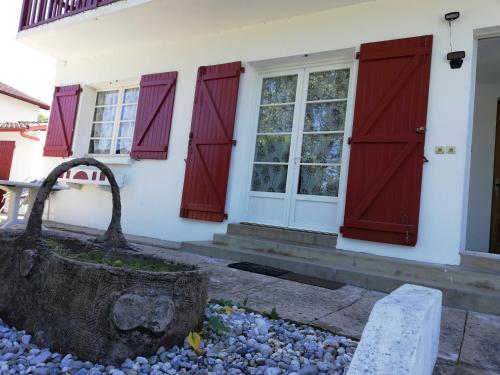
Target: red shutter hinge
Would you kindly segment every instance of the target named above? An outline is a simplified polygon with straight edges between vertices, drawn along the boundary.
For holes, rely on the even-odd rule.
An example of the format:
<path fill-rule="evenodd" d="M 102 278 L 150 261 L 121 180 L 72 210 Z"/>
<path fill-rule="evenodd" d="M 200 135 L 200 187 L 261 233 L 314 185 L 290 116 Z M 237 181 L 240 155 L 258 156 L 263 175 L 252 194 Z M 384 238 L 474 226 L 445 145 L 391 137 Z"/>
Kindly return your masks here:
<path fill-rule="evenodd" d="M 228 218 L 228 214 L 226 213 L 224 213 L 224 220 L 227 220 Z"/>
<path fill-rule="evenodd" d="M 342 227 L 341 225 L 339 228 L 339 233 L 342 234 L 344 229 L 343 225 Z"/>
<path fill-rule="evenodd" d="M 352 141 L 352 138 L 350 137 L 348 137 L 347 142 L 348 145 L 351 145 Z"/>
<path fill-rule="evenodd" d="M 423 161 L 424 163 L 428 163 L 429 162 L 428 157 L 427 159 L 425 155 L 421 156 L 423 157 Z"/>
<path fill-rule="evenodd" d="M 240 69 L 240 73 L 245 73 L 245 68 L 243 65 Z"/>
<path fill-rule="evenodd" d="M 356 52 L 355 58 L 357 59 L 355 60 L 359 60 L 360 58 L 360 52 Z"/>
<path fill-rule="evenodd" d="M 237 145 L 237 140 L 232 140 L 232 145 L 235 146 Z"/>

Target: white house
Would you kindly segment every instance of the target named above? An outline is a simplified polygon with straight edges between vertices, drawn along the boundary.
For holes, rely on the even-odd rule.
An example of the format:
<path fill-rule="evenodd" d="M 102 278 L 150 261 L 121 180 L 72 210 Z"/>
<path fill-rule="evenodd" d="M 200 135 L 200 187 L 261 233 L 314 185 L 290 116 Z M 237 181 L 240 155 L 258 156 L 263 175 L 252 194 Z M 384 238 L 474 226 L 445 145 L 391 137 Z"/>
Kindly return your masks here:
<path fill-rule="evenodd" d="M 42 177 L 40 166 L 47 125 L 38 122 L 39 109 L 48 110 L 50 106 L 4 83 L 0 82 L 0 179 L 8 179 L 22 181 L 32 178 Z"/>
<path fill-rule="evenodd" d="M 214 233 L 225 232 L 228 223 L 244 222 L 338 234 L 337 249 L 439 264 L 459 265 L 461 251 L 499 252 L 500 162 L 500 147 L 495 147 L 500 91 L 500 2 L 496 0 L 253 0 L 207 0 L 203 1 L 137 0 L 44 1 L 24 0 L 18 40 L 58 58 L 55 94 L 44 151 L 43 172 L 47 173 L 66 158 L 91 155 L 108 164 L 122 180 L 123 226 L 126 233 L 178 241 L 210 239 Z M 89 183 L 80 189 L 61 192 L 51 202 L 51 220 L 101 229 L 107 226 L 111 210 L 110 194 L 92 184 L 99 179 L 89 171 L 78 171 Z"/>

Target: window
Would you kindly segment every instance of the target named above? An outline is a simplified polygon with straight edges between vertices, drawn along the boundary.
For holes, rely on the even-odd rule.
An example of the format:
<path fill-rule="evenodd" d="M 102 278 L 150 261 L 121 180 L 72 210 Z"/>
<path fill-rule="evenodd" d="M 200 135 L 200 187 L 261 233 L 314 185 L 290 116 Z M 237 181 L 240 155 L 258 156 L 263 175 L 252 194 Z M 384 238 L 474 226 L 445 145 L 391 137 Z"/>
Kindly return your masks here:
<path fill-rule="evenodd" d="M 128 155 L 131 151 L 139 94 L 139 87 L 133 88 L 125 88 L 98 92 L 97 96 L 92 125 L 92 129 L 89 148 L 89 154 L 112 155 Z"/>
<path fill-rule="evenodd" d="M 257 136 L 253 167 L 251 190 L 255 192 L 276 193 L 287 193 L 290 185 L 294 194 L 305 196 L 337 197 L 338 193 L 347 104 L 350 69 L 332 69 L 316 71 L 304 69 L 295 74 L 271 76 L 263 78 L 259 112 Z"/>

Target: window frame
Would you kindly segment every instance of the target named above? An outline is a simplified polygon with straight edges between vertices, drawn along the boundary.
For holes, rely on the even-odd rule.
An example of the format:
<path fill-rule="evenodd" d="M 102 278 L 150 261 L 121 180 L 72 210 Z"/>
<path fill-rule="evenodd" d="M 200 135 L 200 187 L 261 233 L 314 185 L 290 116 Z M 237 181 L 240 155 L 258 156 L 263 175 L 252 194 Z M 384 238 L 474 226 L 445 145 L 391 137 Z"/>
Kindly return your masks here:
<path fill-rule="evenodd" d="M 130 153 L 132 150 L 128 153 L 121 154 L 116 152 L 116 148 L 119 139 L 131 139 L 132 142 L 131 147 L 132 148 L 136 122 L 140 91 L 140 84 L 132 84 L 130 85 L 115 87 L 109 87 L 96 90 L 94 103 L 92 109 L 91 125 L 90 134 L 87 144 L 87 155 L 98 158 L 113 157 L 117 157 L 130 158 Z M 103 137 L 93 137 L 92 134 L 95 123 L 111 123 L 111 121 L 94 121 L 94 119 L 96 108 L 100 108 L 111 107 L 111 105 L 97 105 L 97 98 L 99 93 L 106 92 L 111 92 L 113 91 L 118 91 L 118 96 L 116 105 L 114 105 L 116 108 L 113 121 L 113 129 L 111 138 Z M 125 106 L 130 105 L 136 105 L 136 112 L 133 120 L 124 120 L 127 122 L 133 122 L 134 124 L 133 130 L 130 137 L 119 137 L 119 131 L 122 120 L 121 119 L 122 112 L 124 105 L 123 100 L 124 102 L 125 90 L 138 89 L 139 93 L 138 98 L 136 103 L 126 103 Z M 101 139 L 111 139 L 110 152 L 108 153 L 91 153 L 90 150 L 91 141 Z"/>

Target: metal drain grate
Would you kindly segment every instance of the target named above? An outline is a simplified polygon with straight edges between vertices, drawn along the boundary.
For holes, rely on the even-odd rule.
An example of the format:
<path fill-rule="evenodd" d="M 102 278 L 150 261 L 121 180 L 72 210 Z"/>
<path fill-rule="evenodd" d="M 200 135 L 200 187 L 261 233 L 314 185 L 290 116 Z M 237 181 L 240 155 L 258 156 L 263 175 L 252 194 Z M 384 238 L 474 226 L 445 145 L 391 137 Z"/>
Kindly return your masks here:
<path fill-rule="evenodd" d="M 278 278 L 285 280 L 293 281 L 304 284 L 321 287 L 333 290 L 338 289 L 346 285 L 344 283 L 328 280 L 290 272 L 286 270 L 263 265 L 247 262 L 240 262 L 238 263 L 233 263 L 228 265 L 228 267 L 245 271 Z"/>

